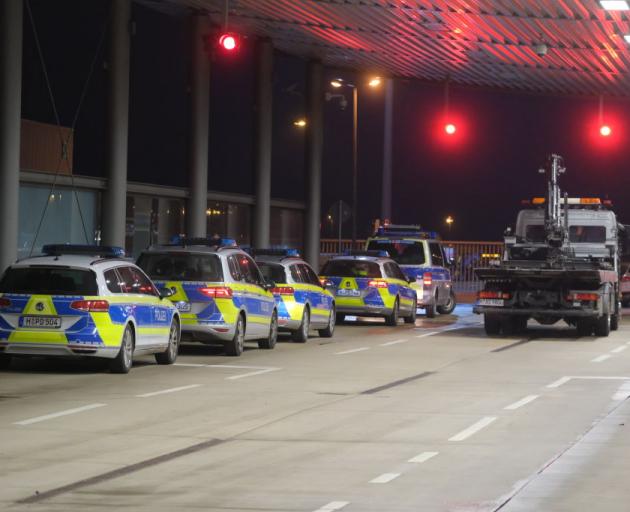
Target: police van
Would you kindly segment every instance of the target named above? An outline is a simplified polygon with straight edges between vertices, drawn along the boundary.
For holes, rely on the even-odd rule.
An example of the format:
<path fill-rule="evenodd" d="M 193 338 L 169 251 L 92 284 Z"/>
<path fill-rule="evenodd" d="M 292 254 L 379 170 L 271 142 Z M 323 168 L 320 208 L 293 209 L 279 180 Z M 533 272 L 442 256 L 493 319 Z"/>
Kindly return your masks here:
<path fill-rule="evenodd" d="M 456 301 L 451 279 L 450 264 L 447 260 L 440 242 L 439 235 L 435 232 L 422 230 L 419 225 L 402 225 L 387 224 L 377 227 L 374 235 L 367 240 L 366 249 L 386 251 L 412 281 L 411 285 L 417 294 L 417 308 L 425 310 L 426 316 L 430 318 L 435 317 L 436 313 L 449 314 L 455 309 Z"/>

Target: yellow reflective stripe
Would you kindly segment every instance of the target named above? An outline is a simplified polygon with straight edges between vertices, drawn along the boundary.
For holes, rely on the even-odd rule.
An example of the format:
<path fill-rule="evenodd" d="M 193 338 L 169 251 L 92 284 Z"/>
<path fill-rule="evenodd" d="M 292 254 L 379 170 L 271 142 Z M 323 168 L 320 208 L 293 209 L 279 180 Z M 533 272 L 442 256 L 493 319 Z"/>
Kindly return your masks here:
<path fill-rule="evenodd" d="M 107 301 L 111 304 L 130 304 L 132 305 L 137 304 L 148 305 L 159 304 L 160 300 L 158 297 L 145 295 L 123 294 L 118 294 L 109 296 L 101 297 L 99 298 Z"/>
<path fill-rule="evenodd" d="M 172 301 L 176 302 L 183 301 L 188 302 L 189 299 L 183 287 L 182 282 L 174 281 L 166 281 L 164 287 L 174 289 L 176 293 L 168 298 Z"/>
<path fill-rule="evenodd" d="M 240 311 L 238 307 L 235 306 L 233 299 L 229 299 L 215 299 L 215 303 L 222 316 L 224 322 L 231 324 L 236 323 L 237 317 Z"/>
<path fill-rule="evenodd" d="M 326 317 L 329 315 L 330 311 L 331 310 L 326 309 L 316 308 L 312 308 L 312 312 L 311 310 L 312 315 L 317 315 Z"/>
<path fill-rule="evenodd" d="M 338 307 L 345 306 L 364 307 L 365 303 L 363 299 L 359 298 L 345 297 L 342 296 L 337 298 L 336 302 Z"/>
<path fill-rule="evenodd" d="M 48 295 L 34 295 L 30 297 L 21 314 L 24 315 L 31 315 L 56 316 L 57 312 L 53 302 L 52 296 Z M 44 308 L 41 310 L 37 310 L 36 307 L 37 304 L 41 304 Z"/>
<path fill-rule="evenodd" d="M 67 345 L 67 339 L 64 332 L 50 332 L 52 331 L 39 332 L 29 331 L 23 330 L 13 331 L 9 336 L 8 341 L 11 342 L 45 343 Z"/>
<path fill-rule="evenodd" d="M 101 338 L 105 346 L 111 346 L 116 347 L 120 346 L 124 329 L 126 324 L 119 324 L 112 322 L 109 313 L 103 312 L 91 312 L 90 315 L 96 327 L 98 334 Z"/>
<path fill-rule="evenodd" d="M 137 327 L 138 334 L 149 335 L 165 335 L 169 333 L 170 329 L 169 327 Z"/>
<path fill-rule="evenodd" d="M 247 317 L 247 321 L 259 324 L 270 325 L 271 320 L 271 316 L 267 316 L 255 315 L 249 314 Z"/>

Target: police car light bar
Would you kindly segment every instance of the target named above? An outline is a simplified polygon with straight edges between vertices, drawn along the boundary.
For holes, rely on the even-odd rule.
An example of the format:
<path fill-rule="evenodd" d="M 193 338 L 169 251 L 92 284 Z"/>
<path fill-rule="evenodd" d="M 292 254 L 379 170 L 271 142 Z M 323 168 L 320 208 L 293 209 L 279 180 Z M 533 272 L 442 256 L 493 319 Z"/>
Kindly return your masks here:
<path fill-rule="evenodd" d="M 168 245 L 177 246 L 197 246 L 220 247 L 237 247 L 237 244 L 235 240 L 230 238 L 194 237 L 189 237 L 176 236 L 171 239 L 171 243 Z"/>
<path fill-rule="evenodd" d="M 368 250 L 362 251 L 350 250 L 346 251 L 344 255 L 349 256 L 358 256 L 379 257 L 383 257 L 387 258 L 390 257 L 389 253 L 384 250 Z"/>
<path fill-rule="evenodd" d="M 398 237 L 406 236 L 427 239 L 438 239 L 440 238 L 438 233 L 434 231 L 422 231 L 419 226 L 394 226 L 395 229 L 391 229 L 391 225 L 387 227 L 379 227 L 376 233 L 377 236 Z"/>
<path fill-rule="evenodd" d="M 82 245 L 68 244 L 47 244 L 42 247 L 42 254 L 49 256 L 74 255 L 82 255 L 97 256 L 111 258 L 121 258 L 125 256 L 125 252 L 122 247 L 112 246 Z"/>
<path fill-rule="evenodd" d="M 296 257 L 300 257 L 299 249 L 292 248 L 272 247 L 270 248 L 252 249 L 252 253 L 256 256 L 263 256 L 261 255 L 270 256 Z"/>

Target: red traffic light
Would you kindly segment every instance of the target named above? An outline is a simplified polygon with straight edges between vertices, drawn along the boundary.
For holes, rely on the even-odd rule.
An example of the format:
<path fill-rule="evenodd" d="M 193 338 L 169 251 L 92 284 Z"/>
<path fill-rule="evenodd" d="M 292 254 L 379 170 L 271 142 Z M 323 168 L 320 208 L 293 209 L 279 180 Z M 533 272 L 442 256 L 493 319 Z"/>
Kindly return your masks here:
<path fill-rule="evenodd" d="M 607 137 L 611 135 L 612 134 L 612 130 L 610 126 L 606 125 L 602 125 L 600 128 L 600 135 L 604 137 Z"/>
<path fill-rule="evenodd" d="M 230 52 L 234 51 L 238 49 L 240 43 L 239 36 L 233 33 L 225 33 L 220 36 L 219 40 L 219 44 L 222 49 L 226 51 Z"/>

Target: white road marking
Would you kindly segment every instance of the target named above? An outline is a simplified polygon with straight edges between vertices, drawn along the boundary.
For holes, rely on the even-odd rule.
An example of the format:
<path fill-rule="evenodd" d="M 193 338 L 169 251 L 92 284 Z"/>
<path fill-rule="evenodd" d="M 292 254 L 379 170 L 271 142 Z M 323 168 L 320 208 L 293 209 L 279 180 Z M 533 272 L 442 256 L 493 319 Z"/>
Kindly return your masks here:
<path fill-rule="evenodd" d="M 627 345 L 622 345 L 610 351 L 613 353 L 619 353 L 627 349 L 628 348 Z"/>
<path fill-rule="evenodd" d="M 621 401 L 625 400 L 630 397 L 630 382 L 624 382 L 626 383 L 622 384 L 615 394 L 611 398 L 616 401 Z"/>
<path fill-rule="evenodd" d="M 591 362 L 595 363 L 599 363 L 604 361 L 612 357 L 610 354 L 603 354 L 591 360 Z"/>
<path fill-rule="evenodd" d="M 571 377 L 567 376 L 564 376 L 546 386 L 548 388 L 557 388 L 563 385 L 571 380 Z"/>
<path fill-rule="evenodd" d="M 32 418 L 25 420 L 19 421 L 14 423 L 14 425 L 19 425 L 23 426 L 32 424 L 60 417 L 74 414 L 106 406 L 108 404 L 100 403 L 94 403 L 82 407 L 70 409 L 42 416 Z"/>
<path fill-rule="evenodd" d="M 435 331 L 427 333 L 426 333 L 416 336 L 416 338 L 422 338 L 434 335 L 439 333 L 439 331 Z"/>
<path fill-rule="evenodd" d="M 409 341 L 408 339 L 400 339 L 398 340 L 397 340 L 381 344 L 379 345 L 382 346 L 388 346 L 405 343 Z"/>
<path fill-rule="evenodd" d="M 535 400 L 540 396 L 538 395 L 528 395 L 522 399 L 509 405 L 503 408 L 506 410 L 514 410 L 519 408 Z"/>
<path fill-rule="evenodd" d="M 235 380 L 263 374 L 279 370 L 281 368 L 266 368 L 268 369 L 264 369 L 256 371 L 238 375 L 227 377 L 226 380 Z"/>
<path fill-rule="evenodd" d="M 385 473 L 371 480 L 370 483 L 382 484 L 391 482 L 392 481 L 397 478 L 402 474 L 400 473 Z"/>
<path fill-rule="evenodd" d="M 315 512 L 333 512 L 341 509 L 345 507 L 350 504 L 350 502 L 344 501 L 333 501 L 322 507 L 314 511 Z"/>
<path fill-rule="evenodd" d="M 369 350 L 369 347 L 360 347 L 362 348 L 353 349 L 335 353 L 335 355 L 342 355 L 347 354 L 364 351 Z"/>
<path fill-rule="evenodd" d="M 199 384 L 194 384 L 190 385 L 165 389 L 163 390 L 152 392 L 136 395 L 136 397 L 140 398 L 144 398 L 151 397 L 164 394 L 168 394 L 181 391 L 199 387 L 202 386 Z"/>
<path fill-rule="evenodd" d="M 424 452 L 408 460 L 409 463 L 419 463 L 417 464 L 423 463 L 436 456 L 440 453 L 438 452 Z"/>
<path fill-rule="evenodd" d="M 451 441 L 462 441 L 470 437 L 476 433 L 489 425 L 495 421 L 498 418 L 493 416 L 488 416 L 483 418 L 466 429 L 460 432 L 454 436 L 448 439 Z"/>

